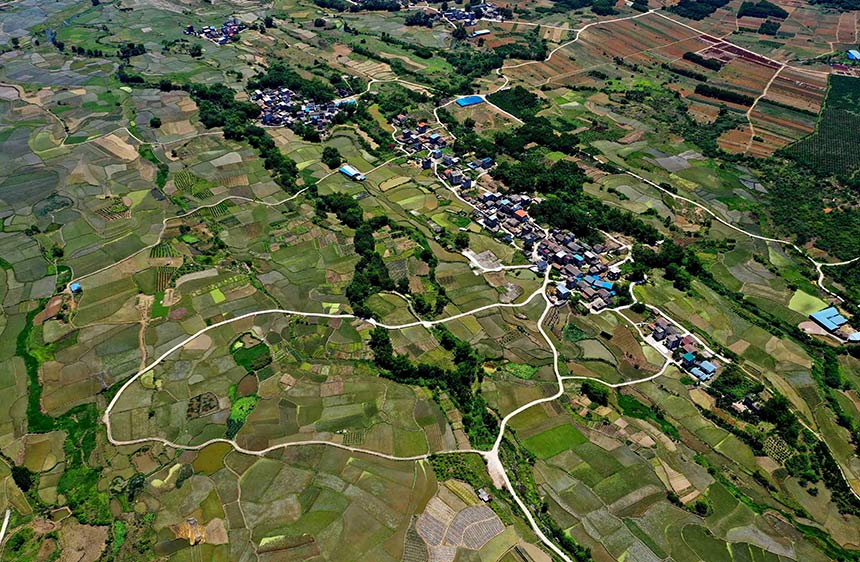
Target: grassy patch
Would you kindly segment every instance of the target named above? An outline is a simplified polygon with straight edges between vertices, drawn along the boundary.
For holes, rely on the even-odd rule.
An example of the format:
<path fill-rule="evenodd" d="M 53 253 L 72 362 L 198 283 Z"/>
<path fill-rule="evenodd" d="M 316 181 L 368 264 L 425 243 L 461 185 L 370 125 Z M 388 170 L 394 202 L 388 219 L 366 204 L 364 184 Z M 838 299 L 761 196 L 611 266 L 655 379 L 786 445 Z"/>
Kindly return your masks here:
<path fill-rule="evenodd" d="M 166 317 L 169 312 L 169 307 L 163 305 L 164 292 L 160 292 L 155 295 L 151 311 L 151 318 L 161 318 Z"/>
<path fill-rule="evenodd" d="M 573 323 L 568 323 L 563 330 L 563 335 L 566 340 L 573 343 L 586 339 L 590 337 L 589 335 Z"/>
<path fill-rule="evenodd" d="M 576 428 L 569 424 L 565 424 L 553 428 L 528 438 L 524 440 L 524 445 L 539 458 L 546 459 L 551 457 L 566 450 L 587 442 L 587 438 Z"/>
<path fill-rule="evenodd" d="M 827 306 L 825 302 L 819 298 L 813 295 L 811 295 L 801 290 L 797 290 L 791 298 L 788 306 L 791 310 L 798 312 L 807 316 L 813 313 L 823 309 Z"/>
<path fill-rule="evenodd" d="M 680 441 L 680 435 L 677 428 L 667 420 L 660 411 L 646 405 L 629 395 L 619 395 L 618 400 L 618 404 L 624 415 L 640 419 L 653 421 L 660 427 L 661 431 L 672 438 Z"/>
<path fill-rule="evenodd" d="M 537 372 L 538 368 L 530 365 L 514 363 L 506 363 L 501 370 L 505 373 L 523 379 L 528 380 L 532 379 Z"/>
<path fill-rule="evenodd" d="M 232 350 L 233 357 L 237 364 L 245 368 L 250 373 L 263 368 L 272 361 L 272 357 L 267 345 L 261 343 L 250 347 L 240 346 Z"/>

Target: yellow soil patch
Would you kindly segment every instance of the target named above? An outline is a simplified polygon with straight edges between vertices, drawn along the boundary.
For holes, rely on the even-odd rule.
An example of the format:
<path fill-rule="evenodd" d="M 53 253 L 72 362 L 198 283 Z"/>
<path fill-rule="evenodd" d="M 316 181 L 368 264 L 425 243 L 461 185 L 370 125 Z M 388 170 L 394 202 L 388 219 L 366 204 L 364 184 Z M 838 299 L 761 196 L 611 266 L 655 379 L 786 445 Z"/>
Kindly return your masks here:
<path fill-rule="evenodd" d="M 690 397 L 693 402 L 698 405 L 705 409 L 710 410 L 715 406 L 715 400 L 713 397 L 703 390 L 698 388 L 690 390 Z"/>
<path fill-rule="evenodd" d="M 182 135 L 189 134 L 195 131 L 195 129 L 188 119 L 176 121 L 161 124 L 161 131 L 170 135 Z"/>
<path fill-rule="evenodd" d="M 247 174 L 241 174 L 233 176 L 220 176 L 219 179 L 224 187 L 229 187 L 248 186 L 250 183 Z"/>
<path fill-rule="evenodd" d="M 766 351 L 780 361 L 789 361 L 808 368 L 812 368 L 812 362 L 810 358 L 799 353 L 800 350 L 793 350 L 788 347 L 785 342 L 774 336 L 768 342 L 765 347 Z"/>
<path fill-rule="evenodd" d="M 93 562 L 100 558 L 105 547 L 108 535 L 109 526 L 102 526 L 98 527 L 80 524 L 73 520 L 70 522 L 63 524 L 59 531 L 59 543 L 65 556 L 60 560 L 73 560 L 77 562 Z"/>
<path fill-rule="evenodd" d="M 95 140 L 94 143 L 103 148 L 118 158 L 125 161 L 133 161 L 139 157 L 136 147 L 132 145 L 126 140 L 113 133 Z"/>
<path fill-rule="evenodd" d="M 206 538 L 206 542 L 209 544 L 219 545 L 228 543 L 228 536 L 224 521 L 223 519 L 217 518 L 207 523 L 204 530 Z"/>
<path fill-rule="evenodd" d="M 187 96 L 185 96 L 176 102 L 177 107 L 184 112 L 189 113 L 196 111 L 197 107 L 193 99 Z"/>
<path fill-rule="evenodd" d="M 81 160 L 69 175 L 69 178 L 74 182 L 83 183 L 87 183 L 91 185 L 100 185 L 101 183 L 94 173 L 94 171 L 90 165 Z"/>
<path fill-rule="evenodd" d="M 691 487 L 690 481 L 681 473 L 675 470 L 660 458 L 660 464 L 665 472 L 669 484 L 673 491 L 677 493 L 681 493 Z"/>
<path fill-rule="evenodd" d="M 384 192 L 408 182 L 409 178 L 401 176 L 397 176 L 384 181 L 379 184 L 380 190 Z"/>
<path fill-rule="evenodd" d="M 776 460 L 766 456 L 762 456 L 760 457 L 756 457 L 756 461 L 759 466 L 760 467 L 769 474 L 771 474 L 782 467 Z"/>
<path fill-rule="evenodd" d="M 202 334 L 189 342 L 188 342 L 185 347 L 190 350 L 199 351 L 206 350 L 210 348 L 212 344 L 212 340 L 210 336 L 206 334 Z"/>
<path fill-rule="evenodd" d="M 750 346 L 749 342 L 745 340 L 738 340 L 729 346 L 729 349 L 733 352 L 739 355 L 743 354 L 746 349 Z"/>
<path fill-rule="evenodd" d="M 14 87 L 4 86 L 0 86 L 0 99 L 7 100 L 7 101 L 12 100 L 18 99 L 19 97 L 18 91 Z"/>

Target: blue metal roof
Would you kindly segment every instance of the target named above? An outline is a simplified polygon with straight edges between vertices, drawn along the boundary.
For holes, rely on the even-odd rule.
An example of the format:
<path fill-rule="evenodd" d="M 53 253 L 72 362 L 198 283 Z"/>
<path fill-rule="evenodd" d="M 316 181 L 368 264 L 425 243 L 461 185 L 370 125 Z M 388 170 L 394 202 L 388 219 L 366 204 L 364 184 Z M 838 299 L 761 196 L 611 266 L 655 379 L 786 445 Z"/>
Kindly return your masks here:
<path fill-rule="evenodd" d="M 683 359 L 686 361 L 691 362 L 695 360 L 695 356 L 692 352 L 688 352 L 683 355 Z"/>
<path fill-rule="evenodd" d="M 709 361 L 703 361 L 699 366 L 704 372 L 713 374 L 717 369 L 715 365 Z"/>
<path fill-rule="evenodd" d="M 836 308 L 832 306 L 812 314 L 810 317 L 829 331 L 834 331 L 847 322 L 846 318 L 840 314 Z"/>
<path fill-rule="evenodd" d="M 848 58 L 851 60 L 860 60 L 860 51 L 859 51 L 855 49 L 852 49 L 848 51 Z"/>
<path fill-rule="evenodd" d="M 475 95 L 471 95 L 473 96 L 468 96 L 461 98 L 456 101 L 457 105 L 462 106 L 460 107 L 465 107 L 482 103 L 484 101 L 482 97 Z"/>

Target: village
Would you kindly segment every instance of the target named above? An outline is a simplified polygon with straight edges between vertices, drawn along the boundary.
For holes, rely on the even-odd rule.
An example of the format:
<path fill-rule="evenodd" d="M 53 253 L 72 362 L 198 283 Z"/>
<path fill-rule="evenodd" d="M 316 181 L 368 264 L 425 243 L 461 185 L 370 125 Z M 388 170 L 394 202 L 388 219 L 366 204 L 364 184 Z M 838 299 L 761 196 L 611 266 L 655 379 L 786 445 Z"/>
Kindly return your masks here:
<path fill-rule="evenodd" d="M 459 195 L 474 208 L 473 216 L 477 223 L 507 243 L 520 242 L 536 273 L 545 274 L 549 268 L 559 280 L 550 288 L 550 296 L 557 305 L 572 302 L 575 298 L 594 313 L 613 307 L 618 299 L 617 282 L 621 275 L 621 266 L 628 258 L 627 247 L 607 235 L 602 242 L 590 244 L 569 232 L 556 229 L 545 231 L 532 220 L 527 209 L 536 200 L 525 194 L 493 192 L 483 188 L 481 193 L 474 189 L 477 179 L 493 167 L 495 161 L 488 157 L 469 161 L 463 166 L 462 159 L 443 151 L 448 141 L 437 133 L 430 132 L 426 123 L 419 120 L 415 132 L 405 128 L 397 139 L 411 155 L 427 148 L 430 153 L 420 159 L 422 169 L 432 169 L 453 189 L 459 189 Z M 666 318 L 659 316 L 647 324 L 646 341 L 689 373 L 700 383 L 706 383 L 718 375 L 721 365 L 710 351 L 702 347 L 696 338 Z M 405 125 L 410 118 L 398 114 L 394 124 Z"/>
<path fill-rule="evenodd" d="M 449 141 L 441 134 L 430 129 L 425 121 L 419 120 L 413 131 L 405 126 L 417 121 L 400 113 L 393 121 L 394 126 L 404 127 L 399 135 L 395 137 L 403 150 L 412 155 L 428 151 L 419 158 L 422 169 L 435 171 L 438 176 L 472 206 L 475 221 L 505 242 L 511 244 L 519 240 L 525 254 L 533 263 L 534 270 L 542 275 L 551 267 L 560 279 L 552 288 L 551 295 L 557 304 L 568 302 L 575 296 L 592 311 L 597 312 L 613 306 L 617 297 L 615 285 L 621 274 L 620 265 L 626 258 L 618 252 L 623 249 L 621 244 L 608 237 L 601 243 L 589 244 L 566 231 L 553 230 L 547 234 L 533 221 L 527 210 L 534 200 L 525 194 L 491 192 L 482 187 L 483 192 L 479 194 L 475 189 L 477 180 L 495 165 L 493 158 L 485 157 L 465 160 L 445 150 Z M 457 100 L 458 105 L 467 106 L 482 102 L 480 98 L 472 96 Z"/>
<path fill-rule="evenodd" d="M 334 123 L 335 117 L 339 114 L 342 103 L 355 103 L 350 100 L 340 103 L 335 101 L 327 102 L 317 102 L 311 99 L 304 98 L 288 88 L 282 87 L 277 89 L 256 90 L 250 94 L 251 100 L 259 105 L 262 110 L 260 121 L 263 126 L 285 126 L 292 127 L 298 125 L 311 127 L 321 132 L 329 129 Z"/>
<path fill-rule="evenodd" d="M 237 39 L 239 34 L 246 29 L 246 25 L 235 18 L 230 18 L 223 23 L 223 25 L 219 27 L 208 25 L 196 30 L 193 25 L 187 25 L 182 33 L 206 39 L 207 39 L 219 45 L 226 45 L 229 41 Z"/>
<path fill-rule="evenodd" d="M 454 24 L 460 23 L 465 27 L 475 26 L 479 20 L 503 22 L 512 18 L 512 14 L 509 8 L 502 8 L 490 2 L 484 2 L 478 4 L 469 6 L 466 10 L 461 9 L 455 6 L 450 8 L 442 13 L 442 17 Z"/>
<path fill-rule="evenodd" d="M 670 356 L 699 382 L 706 382 L 712 379 L 718 372 L 720 365 L 710 351 L 702 348 L 696 338 L 663 316 L 658 315 L 655 319 L 647 324 L 648 332 L 645 339 L 653 347 L 659 351 L 665 356 Z"/>

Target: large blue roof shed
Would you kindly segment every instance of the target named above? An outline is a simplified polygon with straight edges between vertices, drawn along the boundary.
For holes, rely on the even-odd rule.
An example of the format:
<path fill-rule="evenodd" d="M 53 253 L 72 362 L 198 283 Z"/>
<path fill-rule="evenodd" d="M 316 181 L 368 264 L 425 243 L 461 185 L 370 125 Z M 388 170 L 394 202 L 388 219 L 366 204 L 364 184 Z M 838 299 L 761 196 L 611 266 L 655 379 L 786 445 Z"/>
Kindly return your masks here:
<path fill-rule="evenodd" d="M 827 330 L 831 332 L 836 331 L 841 326 L 847 322 L 847 319 L 843 317 L 835 307 L 829 307 L 811 315 L 812 319 Z"/>
<path fill-rule="evenodd" d="M 855 49 L 852 49 L 847 52 L 848 59 L 851 60 L 860 61 L 860 51 Z"/>
<path fill-rule="evenodd" d="M 456 100 L 457 105 L 461 107 L 465 107 L 474 105 L 482 103 L 484 100 L 481 96 L 475 95 L 467 96 Z"/>

